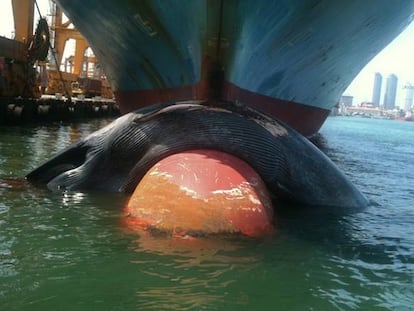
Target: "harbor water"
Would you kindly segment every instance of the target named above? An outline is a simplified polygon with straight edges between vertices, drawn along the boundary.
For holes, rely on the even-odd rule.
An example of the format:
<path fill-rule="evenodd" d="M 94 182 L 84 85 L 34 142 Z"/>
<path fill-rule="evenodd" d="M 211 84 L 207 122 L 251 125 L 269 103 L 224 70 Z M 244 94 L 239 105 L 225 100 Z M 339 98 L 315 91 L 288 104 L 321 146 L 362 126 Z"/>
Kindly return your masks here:
<path fill-rule="evenodd" d="M 107 124 L 111 120 L 95 120 L 83 123 L 40 126 L 0 127 L 0 310 L 283 310 L 414 310 L 414 122 L 407 122 L 345 117 L 330 117 L 321 130 L 320 146 L 373 203 L 366 210 L 353 214 L 295 209 L 277 215 L 277 234 L 266 239 L 218 238 L 211 240 L 172 240 L 162 236 L 147 236 L 128 227 L 122 209 L 127 199 L 124 195 L 90 192 L 76 192 L 56 193 L 42 187 L 27 184 L 21 177 L 69 144 Z"/>

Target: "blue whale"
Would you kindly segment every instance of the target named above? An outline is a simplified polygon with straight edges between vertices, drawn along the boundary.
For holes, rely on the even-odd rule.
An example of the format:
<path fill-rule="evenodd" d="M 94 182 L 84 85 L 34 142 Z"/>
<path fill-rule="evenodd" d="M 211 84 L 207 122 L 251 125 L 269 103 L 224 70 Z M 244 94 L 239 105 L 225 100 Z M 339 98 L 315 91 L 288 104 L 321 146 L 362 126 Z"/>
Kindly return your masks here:
<path fill-rule="evenodd" d="M 336 166 L 331 160 L 307 139 L 288 126 L 265 113 L 246 105 L 229 103 L 202 104 L 193 102 L 183 103 L 164 103 L 140 109 L 122 116 L 110 124 L 73 144 L 28 174 L 25 178 L 34 183 L 46 184 L 51 190 L 97 190 L 132 193 L 146 172 L 160 160 L 175 153 L 198 148 L 218 150 L 234 155 L 248 163 L 261 176 L 273 198 L 283 201 L 313 206 L 329 206 L 359 209 L 367 206 L 368 201 L 364 196 Z"/>

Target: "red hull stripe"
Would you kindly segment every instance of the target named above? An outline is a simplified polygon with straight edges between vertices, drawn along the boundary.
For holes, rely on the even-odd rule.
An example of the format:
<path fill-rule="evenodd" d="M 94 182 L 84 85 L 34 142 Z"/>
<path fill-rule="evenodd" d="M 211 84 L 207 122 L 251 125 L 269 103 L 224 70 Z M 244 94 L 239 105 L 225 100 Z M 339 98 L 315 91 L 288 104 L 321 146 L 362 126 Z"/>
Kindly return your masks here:
<path fill-rule="evenodd" d="M 254 106 L 273 115 L 280 120 L 288 124 L 299 132 L 306 136 L 317 133 L 320 128 L 329 114 L 329 110 L 323 109 L 285 100 L 274 98 L 249 91 L 238 87 L 230 83 L 225 83 L 222 89 L 222 100 L 233 102 L 237 101 Z M 121 113 L 126 113 L 139 108 L 158 103 L 171 101 L 198 100 L 205 100 L 209 99 L 208 82 L 202 81 L 197 84 L 188 86 L 158 90 L 143 90 L 115 92 L 116 97 L 120 107 Z"/>
<path fill-rule="evenodd" d="M 153 104 L 172 101 L 172 102 L 188 100 L 204 100 L 208 98 L 208 89 L 206 81 L 203 80 L 194 85 L 172 88 L 144 90 L 120 91 L 115 92 L 115 96 L 120 108 L 121 113 L 126 113 Z"/>
<path fill-rule="evenodd" d="M 223 88 L 222 93 L 222 99 L 228 101 L 233 102 L 237 101 L 254 106 L 273 115 L 278 119 L 286 123 L 305 136 L 310 136 L 317 133 L 330 113 L 330 110 L 315 107 L 302 104 L 296 102 L 279 99 L 252 92 L 245 89 L 240 88 L 235 85 L 230 83 L 226 83 Z"/>

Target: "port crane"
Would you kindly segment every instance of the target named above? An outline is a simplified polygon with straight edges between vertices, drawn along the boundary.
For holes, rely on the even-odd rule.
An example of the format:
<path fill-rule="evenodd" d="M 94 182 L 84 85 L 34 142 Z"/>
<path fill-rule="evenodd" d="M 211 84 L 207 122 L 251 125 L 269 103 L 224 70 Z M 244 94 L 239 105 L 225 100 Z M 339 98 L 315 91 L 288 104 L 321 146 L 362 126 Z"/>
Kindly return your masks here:
<path fill-rule="evenodd" d="M 66 17 L 55 1 L 49 0 L 50 10 L 50 26 L 47 18 L 42 16 L 35 0 L 11 0 L 14 20 L 15 35 L 14 39 L 0 38 L 0 72 L 3 86 L 0 85 L 0 96 L 15 97 L 19 96 L 28 97 L 39 97 L 43 91 L 48 94 L 61 93 L 71 97 L 74 84 L 76 93 L 83 93 L 101 96 L 109 98 L 113 97 L 109 84 L 101 70 L 94 70 L 100 67 L 86 40 Z M 36 8 L 40 17 L 34 32 L 34 18 Z M 71 42 L 72 55 L 65 57 L 68 42 Z"/>

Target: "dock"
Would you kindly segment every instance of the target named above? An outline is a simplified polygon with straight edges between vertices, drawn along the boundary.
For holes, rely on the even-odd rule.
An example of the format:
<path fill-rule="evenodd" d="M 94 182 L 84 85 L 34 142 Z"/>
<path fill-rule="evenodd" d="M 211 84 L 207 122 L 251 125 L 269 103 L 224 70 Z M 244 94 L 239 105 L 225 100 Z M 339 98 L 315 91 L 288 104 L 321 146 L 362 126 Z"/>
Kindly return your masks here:
<path fill-rule="evenodd" d="M 116 117 L 120 115 L 119 108 L 114 99 L 96 98 L 73 98 L 70 100 L 62 96 L 49 95 L 45 95 L 39 98 L 0 98 L 0 125 L 17 125 L 52 122 L 65 122 L 78 121 L 82 119 Z"/>

